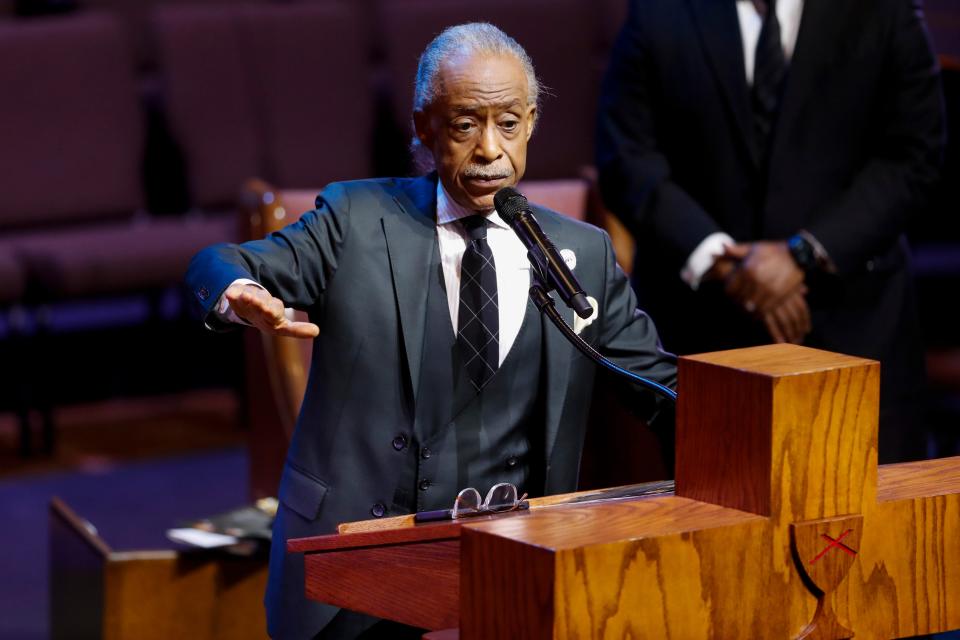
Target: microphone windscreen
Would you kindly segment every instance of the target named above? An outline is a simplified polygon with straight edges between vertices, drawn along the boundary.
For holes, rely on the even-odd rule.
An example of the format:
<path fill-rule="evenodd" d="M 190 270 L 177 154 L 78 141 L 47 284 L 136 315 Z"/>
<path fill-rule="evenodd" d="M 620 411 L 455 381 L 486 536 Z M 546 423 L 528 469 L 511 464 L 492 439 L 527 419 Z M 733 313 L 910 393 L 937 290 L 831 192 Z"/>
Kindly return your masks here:
<path fill-rule="evenodd" d="M 528 209 L 529 205 L 527 199 L 515 189 L 511 187 L 505 187 L 497 192 L 494 197 L 495 208 L 502 219 L 509 224 L 512 224 L 513 220 L 519 213 Z"/>

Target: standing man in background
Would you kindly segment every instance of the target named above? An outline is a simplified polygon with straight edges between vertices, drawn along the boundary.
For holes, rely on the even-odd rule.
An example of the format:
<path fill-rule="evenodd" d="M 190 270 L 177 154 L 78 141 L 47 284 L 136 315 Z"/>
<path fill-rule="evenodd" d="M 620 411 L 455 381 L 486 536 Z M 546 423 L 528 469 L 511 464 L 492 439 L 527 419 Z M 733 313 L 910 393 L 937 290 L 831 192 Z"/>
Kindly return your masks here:
<path fill-rule="evenodd" d="M 916 0 L 633 0 L 605 79 L 598 121 L 598 166 L 604 203 L 624 221 L 639 242 L 633 280 L 642 306 L 657 318 L 666 348 L 682 354 L 785 341 L 878 359 L 882 362 L 880 462 L 924 458 L 919 409 L 924 380 L 923 355 L 904 231 L 908 218 L 922 212 L 926 195 L 937 178 L 944 139 L 944 116 L 938 69 Z"/>

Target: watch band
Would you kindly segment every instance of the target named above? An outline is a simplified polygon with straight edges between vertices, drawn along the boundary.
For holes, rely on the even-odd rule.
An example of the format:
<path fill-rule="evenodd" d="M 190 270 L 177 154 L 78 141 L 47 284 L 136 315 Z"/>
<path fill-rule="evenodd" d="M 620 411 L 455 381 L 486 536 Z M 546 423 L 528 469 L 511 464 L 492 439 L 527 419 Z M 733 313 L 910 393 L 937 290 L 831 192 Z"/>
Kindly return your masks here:
<path fill-rule="evenodd" d="M 798 267 L 807 272 L 817 268 L 818 262 L 815 249 L 808 239 L 801 234 L 797 233 L 787 239 L 787 248 Z"/>

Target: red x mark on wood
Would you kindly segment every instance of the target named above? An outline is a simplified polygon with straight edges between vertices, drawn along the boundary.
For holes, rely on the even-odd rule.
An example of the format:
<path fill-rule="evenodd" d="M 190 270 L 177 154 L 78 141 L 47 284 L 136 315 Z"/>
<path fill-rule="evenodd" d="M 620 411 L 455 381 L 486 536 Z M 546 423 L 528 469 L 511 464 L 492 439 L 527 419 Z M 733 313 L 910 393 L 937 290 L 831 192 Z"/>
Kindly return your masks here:
<path fill-rule="evenodd" d="M 852 556 L 856 556 L 857 552 L 841 542 L 841 541 L 854 530 L 848 529 L 835 539 L 826 534 L 821 534 L 821 537 L 829 542 L 828 546 L 821 551 L 809 564 L 814 564 L 832 548 L 837 548 Z"/>

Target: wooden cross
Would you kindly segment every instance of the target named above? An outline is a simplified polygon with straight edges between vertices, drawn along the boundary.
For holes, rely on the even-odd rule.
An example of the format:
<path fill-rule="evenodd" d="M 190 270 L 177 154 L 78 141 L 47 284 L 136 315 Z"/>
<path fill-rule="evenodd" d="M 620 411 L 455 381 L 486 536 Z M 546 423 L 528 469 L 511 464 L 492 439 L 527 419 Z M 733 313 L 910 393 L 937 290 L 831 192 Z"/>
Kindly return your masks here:
<path fill-rule="evenodd" d="M 535 504 L 529 511 L 479 521 L 414 527 L 408 520 L 343 527 L 343 534 L 289 542 L 288 550 L 306 552 L 306 589 L 312 597 L 429 628 L 459 627 L 460 638 L 895 638 L 960 628 L 960 457 L 876 467 L 879 363 L 801 347 L 778 345 L 681 358 L 680 367 L 676 488 L 672 495 L 612 500 L 586 504 Z"/>

